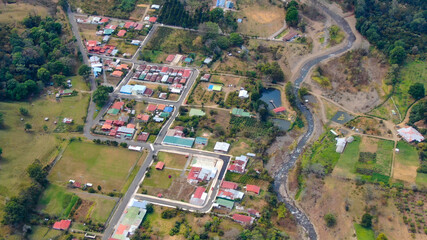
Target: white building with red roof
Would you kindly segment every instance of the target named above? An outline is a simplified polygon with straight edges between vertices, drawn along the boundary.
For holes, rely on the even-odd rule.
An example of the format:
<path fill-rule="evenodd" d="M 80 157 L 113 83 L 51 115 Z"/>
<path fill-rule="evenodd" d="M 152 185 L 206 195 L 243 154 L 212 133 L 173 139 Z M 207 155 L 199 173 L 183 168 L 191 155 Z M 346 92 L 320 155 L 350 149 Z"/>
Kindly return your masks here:
<path fill-rule="evenodd" d="M 190 203 L 195 205 L 202 206 L 204 203 L 207 197 L 206 189 L 203 187 L 197 187 L 195 191 L 192 195 L 190 201 Z"/>
<path fill-rule="evenodd" d="M 409 126 L 407 127 L 398 129 L 397 131 L 400 136 L 406 141 L 410 143 L 411 142 L 415 141 L 420 142 L 422 142 L 424 139 L 423 135 L 416 130 L 415 128 Z"/>

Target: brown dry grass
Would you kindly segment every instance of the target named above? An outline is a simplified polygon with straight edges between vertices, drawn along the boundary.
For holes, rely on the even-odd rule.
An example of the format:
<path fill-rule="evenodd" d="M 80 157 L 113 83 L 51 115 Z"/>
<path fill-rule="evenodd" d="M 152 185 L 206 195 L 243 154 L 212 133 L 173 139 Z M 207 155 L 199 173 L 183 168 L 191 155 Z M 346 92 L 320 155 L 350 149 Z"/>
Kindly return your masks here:
<path fill-rule="evenodd" d="M 403 164 L 397 161 L 396 160 L 394 165 L 393 172 L 393 178 L 397 179 L 402 180 L 409 183 L 414 183 L 416 179 L 417 173 L 417 166 L 412 166 Z"/>
<path fill-rule="evenodd" d="M 39 15 L 43 17 L 47 16 L 48 14 L 48 9 L 35 3 L 34 5 L 32 4 L 23 3 L 7 4 L 2 4 L 4 3 L 0 4 L 0 23 L 11 24 L 15 24 L 22 21 L 22 20 L 30 14 Z"/>
<path fill-rule="evenodd" d="M 367 137 L 363 137 L 360 146 L 360 152 L 365 152 L 376 153 L 377 151 L 377 147 L 378 139 L 371 138 Z"/>

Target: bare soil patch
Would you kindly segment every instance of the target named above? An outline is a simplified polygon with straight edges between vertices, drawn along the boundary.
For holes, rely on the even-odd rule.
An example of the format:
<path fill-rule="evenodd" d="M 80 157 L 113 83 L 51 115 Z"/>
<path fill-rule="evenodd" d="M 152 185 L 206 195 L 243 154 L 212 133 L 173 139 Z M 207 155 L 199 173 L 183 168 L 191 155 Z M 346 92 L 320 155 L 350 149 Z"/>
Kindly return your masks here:
<path fill-rule="evenodd" d="M 85 221 L 88 215 L 90 209 L 93 204 L 93 202 L 92 201 L 84 200 L 82 198 L 82 202 L 78 209 L 76 211 L 74 215 L 73 214 L 73 219 L 74 221 L 83 222 Z"/>
<path fill-rule="evenodd" d="M 412 166 L 403 164 L 397 161 L 395 161 L 394 165 L 393 174 L 393 178 L 405 181 L 406 182 L 412 183 L 415 182 L 417 174 L 417 166 Z"/>
<path fill-rule="evenodd" d="M 378 140 L 373 138 L 365 137 L 363 137 L 360 146 L 360 152 L 365 152 L 376 153 L 377 151 L 377 144 Z"/>

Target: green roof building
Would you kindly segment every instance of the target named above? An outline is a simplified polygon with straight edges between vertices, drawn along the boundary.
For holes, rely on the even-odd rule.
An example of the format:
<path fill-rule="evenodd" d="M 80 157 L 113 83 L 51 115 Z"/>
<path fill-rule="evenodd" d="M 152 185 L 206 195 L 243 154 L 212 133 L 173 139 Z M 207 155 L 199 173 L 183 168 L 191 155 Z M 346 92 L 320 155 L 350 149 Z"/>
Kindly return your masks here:
<path fill-rule="evenodd" d="M 195 144 L 204 145 L 205 147 L 208 143 L 208 139 L 206 138 L 200 137 L 196 137 L 195 142 Z"/>
<path fill-rule="evenodd" d="M 219 198 L 217 198 L 215 202 L 218 205 L 222 207 L 225 207 L 229 209 L 233 209 L 234 205 L 234 202 L 230 200 Z"/>
<path fill-rule="evenodd" d="M 120 110 L 118 109 L 116 109 L 112 108 L 108 110 L 107 113 L 113 115 L 117 115 L 118 114 Z"/>
<path fill-rule="evenodd" d="M 190 117 L 195 116 L 200 116 L 198 117 L 204 116 L 207 114 L 203 111 L 199 109 L 192 109 L 194 108 L 190 109 L 189 115 Z"/>
<path fill-rule="evenodd" d="M 233 108 L 232 111 L 232 115 L 238 116 L 241 117 L 251 117 L 251 114 L 248 112 L 246 112 L 242 109 L 237 108 Z"/>
<path fill-rule="evenodd" d="M 104 35 L 110 35 L 115 31 L 112 29 L 104 29 L 104 33 L 103 31 Z"/>
<path fill-rule="evenodd" d="M 186 138 L 171 136 L 166 136 L 163 141 L 163 143 L 167 145 L 171 145 L 175 146 L 192 148 L 194 144 L 195 139 L 193 138 Z"/>
<path fill-rule="evenodd" d="M 170 116 L 170 113 L 168 112 L 162 112 L 162 114 L 161 112 L 159 116 L 162 118 L 166 118 Z"/>

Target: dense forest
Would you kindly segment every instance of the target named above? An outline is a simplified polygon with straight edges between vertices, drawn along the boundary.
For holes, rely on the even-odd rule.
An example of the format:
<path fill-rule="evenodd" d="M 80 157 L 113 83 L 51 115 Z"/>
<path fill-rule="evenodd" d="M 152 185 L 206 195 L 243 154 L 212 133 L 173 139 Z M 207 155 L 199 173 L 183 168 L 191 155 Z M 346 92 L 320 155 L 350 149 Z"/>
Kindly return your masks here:
<path fill-rule="evenodd" d="M 77 66 L 75 47 L 73 40 L 66 40 L 63 33 L 63 25 L 52 18 L 48 17 L 43 19 L 39 16 L 27 16 L 22 23 L 25 29 L 22 33 L 16 29 L 12 29 L 7 26 L 0 26 L 0 42 L 2 46 L 0 53 L 0 99 L 19 100 L 23 100 L 38 92 L 46 85 L 54 83 L 58 86 L 63 86 L 65 83 L 65 76 L 71 75 L 75 70 Z"/>
<path fill-rule="evenodd" d="M 158 20 L 161 23 L 169 25 L 179 26 L 187 28 L 197 28 L 201 24 L 208 21 L 216 23 L 220 26 L 223 30 L 232 32 L 237 29 L 237 24 L 236 20 L 233 16 L 232 12 L 228 11 L 226 14 L 221 8 L 216 8 L 210 11 L 207 3 L 196 9 L 193 12 L 186 10 L 185 6 L 178 0 L 167 0 L 161 9 Z"/>
<path fill-rule="evenodd" d="M 402 64 L 408 54 L 415 55 L 425 53 L 427 39 L 426 35 L 427 31 L 427 1 L 423 0 L 384 0 L 380 1 L 370 0 L 348 0 L 347 2 L 353 1 L 355 8 L 355 12 L 357 20 L 356 28 L 363 35 L 373 44 L 389 56 L 390 63 L 395 64 Z"/>

